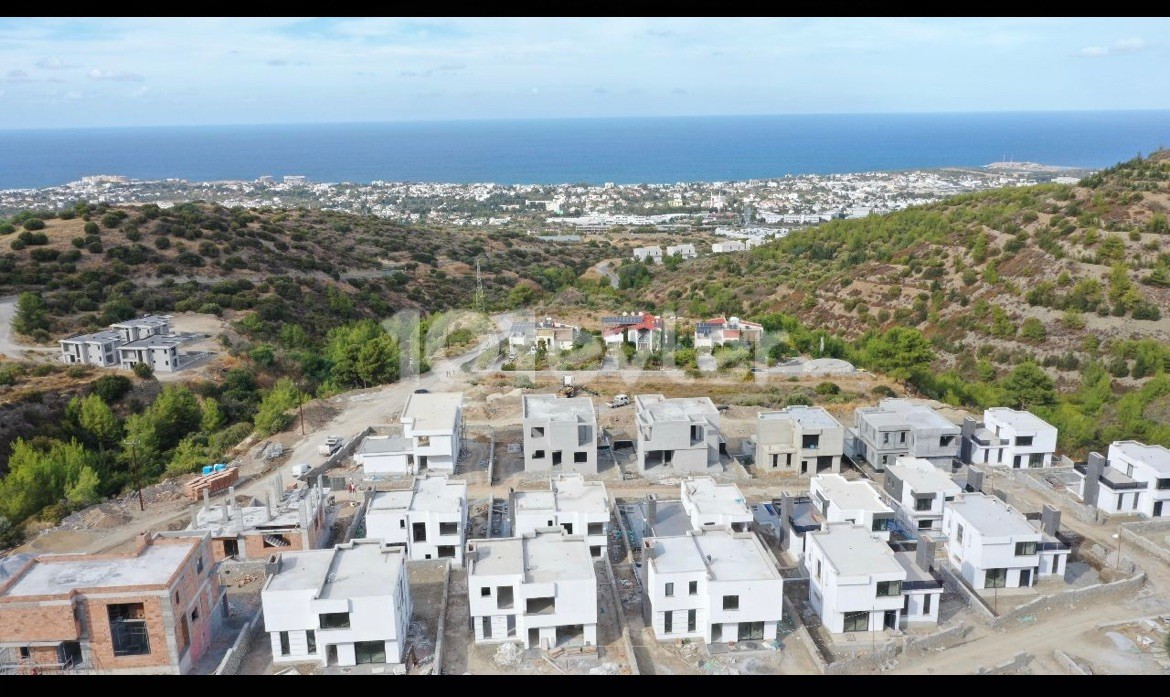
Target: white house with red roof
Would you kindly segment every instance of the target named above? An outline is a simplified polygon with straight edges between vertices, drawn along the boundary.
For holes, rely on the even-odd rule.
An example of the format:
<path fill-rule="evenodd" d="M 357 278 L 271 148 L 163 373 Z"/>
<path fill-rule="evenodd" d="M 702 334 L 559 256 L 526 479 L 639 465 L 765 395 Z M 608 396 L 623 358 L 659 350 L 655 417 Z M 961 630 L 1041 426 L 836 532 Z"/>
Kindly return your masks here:
<path fill-rule="evenodd" d="M 664 330 L 664 324 L 661 316 L 653 315 L 649 313 L 642 312 L 603 318 L 603 338 L 607 346 L 616 346 L 626 341 L 633 343 L 639 351 L 647 350 L 652 351 L 661 347 Z"/>
<path fill-rule="evenodd" d="M 694 348 L 711 348 L 729 343 L 749 343 L 758 344 L 762 339 L 764 330 L 763 326 L 757 323 L 746 321 L 734 316 L 729 318 L 721 317 L 712 318 L 699 322 L 695 327 Z"/>

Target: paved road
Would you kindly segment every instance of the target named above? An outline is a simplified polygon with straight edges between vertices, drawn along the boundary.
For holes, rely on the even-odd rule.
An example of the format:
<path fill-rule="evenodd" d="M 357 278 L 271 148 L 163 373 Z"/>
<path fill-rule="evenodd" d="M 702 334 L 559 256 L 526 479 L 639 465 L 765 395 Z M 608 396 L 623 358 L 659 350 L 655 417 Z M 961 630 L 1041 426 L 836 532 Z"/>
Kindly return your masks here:
<path fill-rule="evenodd" d="M 619 278 L 617 274 L 610 269 L 610 265 L 616 262 L 616 260 L 606 260 L 595 265 L 594 269 L 598 274 L 609 278 L 611 286 L 616 289 L 619 287 Z"/>

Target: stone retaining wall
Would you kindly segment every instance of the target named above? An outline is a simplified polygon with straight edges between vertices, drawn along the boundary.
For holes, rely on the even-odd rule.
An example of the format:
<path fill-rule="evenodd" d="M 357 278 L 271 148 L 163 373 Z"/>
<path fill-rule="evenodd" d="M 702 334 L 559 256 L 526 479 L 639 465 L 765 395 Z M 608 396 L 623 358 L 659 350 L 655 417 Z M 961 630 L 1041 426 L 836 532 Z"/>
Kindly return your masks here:
<path fill-rule="evenodd" d="M 973 674 L 984 675 L 990 675 L 1005 674 L 1024 669 L 1031 658 L 1027 652 L 1019 652 L 1009 661 L 995 665 L 990 668 L 981 667 Z"/>
<path fill-rule="evenodd" d="M 1096 584 L 1063 592 L 1058 594 L 1041 596 L 993 619 L 991 623 L 992 627 L 1001 627 L 1024 616 L 1033 615 L 1055 608 L 1072 606 L 1101 598 L 1134 595 L 1144 584 L 1147 576 L 1143 571 L 1130 578 L 1105 584 Z"/>
<path fill-rule="evenodd" d="M 213 675 L 236 675 L 251 646 L 254 639 L 259 633 L 263 625 L 263 611 L 257 610 L 256 614 L 240 632 L 236 640 L 227 652 L 216 669 Z"/>

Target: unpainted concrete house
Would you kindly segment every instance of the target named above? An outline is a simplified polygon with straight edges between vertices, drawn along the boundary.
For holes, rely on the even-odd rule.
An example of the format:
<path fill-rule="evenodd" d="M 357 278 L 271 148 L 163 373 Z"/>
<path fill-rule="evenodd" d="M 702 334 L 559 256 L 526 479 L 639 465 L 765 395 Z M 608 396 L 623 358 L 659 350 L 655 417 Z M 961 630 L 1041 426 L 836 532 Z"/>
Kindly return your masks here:
<path fill-rule="evenodd" d="M 534 534 L 540 528 L 561 527 L 570 535 L 585 535 L 591 554 L 594 558 L 601 558 L 607 548 L 610 516 L 609 501 L 604 483 L 600 481 L 586 481 L 582 475 L 575 473 L 557 475 L 550 479 L 549 491 L 516 491 L 511 494 L 511 529 L 514 535 Z"/>
<path fill-rule="evenodd" d="M 203 657 L 219 633 L 226 608 L 224 590 L 217 582 L 209 535 L 196 537 L 141 533 L 132 552 L 119 554 L 79 554 L 15 555 L 0 562 L 0 672 L 70 672 L 186 674 Z"/>
<path fill-rule="evenodd" d="M 648 598 L 649 622 L 658 641 L 699 637 L 707 644 L 751 640 L 774 641 L 783 613 L 783 580 L 775 560 L 753 532 L 733 532 L 725 526 L 691 531 L 681 536 L 648 538 L 643 540 L 644 586 Z"/>
<path fill-rule="evenodd" d="M 445 476 L 415 477 L 411 489 L 404 490 L 373 492 L 369 501 L 366 514 L 366 538 L 382 539 L 386 544 L 405 547 L 410 560 L 450 558 L 457 564 L 462 565 L 464 544 L 466 540 L 467 498 L 467 484 L 462 481 L 451 481 Z"/>
<path fill-rule="evenodd" d="M 561 397 L 549 394 L 529 394 L 522 397 L 523 441 L 525 471 L 574 472 L 593 475 L 598 473 L 597 456 L 597 419 L 591 397 Z"/>
<path fill-rule="evenodd" d="M 535 534 L 515 537 L 472 540 L 467 543 L 468 590 L 471 619 L 475 643 L 521 642 L 526 648 L 551 649 L 564 646 L 597 646 L 597 585 L 594 563 L 584 535 L 567 535 L 562 527 L 539 529 Z"/>
<path fill-rule="evenodd" d="M 852 456 L 869 462 L 876 470 L 881 471 L 897 457 L 905 455 L 924 458 L 941 467 L 951 467 L 960 454 L 960 441 L 961 429 L 929 407 L 906 399 L 886 398 L 876 406 L 855 409 L 854 445 L 855 451 Z"/>
<path fill-rule="evenodd" d="M 824 472 L 840 473 L 841 459 L 844 449 L 844 426 L 821 407 L 796 405 L 777 411 L 758 413 L 754 457 L 755 471 L 761 474 L 791 474 L 812 475 Z"/>
<path fill-rule="evenodd" d="M 226 498 L 220 504 L 210 505 L 208 491 L 204 489 L 204 504 L 195 513 L 187 529 L 177 534 L 202 535 L 210 532 L 212 554 L 215 561 L 231 558 L 238 560 L 266 559 L 275 551 L 285 551 L 318 549 L 327 543 L 330 532 L 329 523 L 330 490 L 322 487 L 305 487 L 289 490 L 282 490 L 279 478 L 266 493 L 266 501 L 262 503 L 253 500 L 251 505 L 237 505 L 234 487 L 230 487 Z"/>
<path fill-rule="evenodd" d="M 402 663 L 412 607 L 403 549 L 382 544 L 380 540 L 358 539 L 329 549 L 278 553 L 274 559 L 276 570 L 267 580 L 261 594 L 265 630 L 269 633 L 273 660 L 275 664 L 317 662 L 324 666 L 349 666 L 372 663 Z"/>
<path fill-rule="evenodd" d="M 720 413 L 709 397 L 667 399 L 661 394 L 635 395 L 635 416 L 638 435 L 637 455 L 639 471 L 643 473 L 665 465 L 680 473 L 706 473 L 708 468 L 720 465 Z"/>

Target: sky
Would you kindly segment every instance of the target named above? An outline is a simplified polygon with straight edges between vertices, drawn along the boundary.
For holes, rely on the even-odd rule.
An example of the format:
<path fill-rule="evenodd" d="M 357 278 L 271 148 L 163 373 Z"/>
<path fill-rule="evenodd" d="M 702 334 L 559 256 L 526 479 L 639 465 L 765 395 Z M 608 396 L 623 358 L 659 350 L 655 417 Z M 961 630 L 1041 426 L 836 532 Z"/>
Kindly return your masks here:
<path fill-rule="evenodd" d="M 0 129 L 189 125 L 760 114 L 1170 109 L 1170 18 L 381 18 L 23 18 L 0 18 Z"/>

